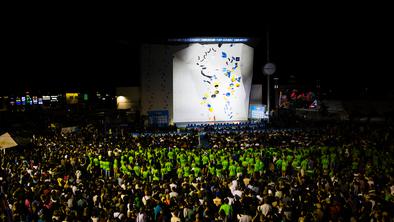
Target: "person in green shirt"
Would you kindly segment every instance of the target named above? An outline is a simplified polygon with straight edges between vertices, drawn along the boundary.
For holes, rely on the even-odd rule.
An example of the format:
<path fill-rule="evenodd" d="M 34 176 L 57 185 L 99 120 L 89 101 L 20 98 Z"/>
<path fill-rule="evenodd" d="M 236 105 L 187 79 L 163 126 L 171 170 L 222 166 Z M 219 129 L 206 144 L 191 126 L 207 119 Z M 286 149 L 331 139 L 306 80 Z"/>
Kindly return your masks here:
<path fill-rule="evenodd" d="M 236 167 L 237 177 L 238 177 L 242 176 L 243 172 L 243 168 L 244 169 L 241 165 L 238 164 L 240 163 L 236 163 Z"/>
<path fill-rule="evenodd" d="M 172 170 L 173 166 L 171 162 L 168 161 L 165 163 L 166 173 L 172 175 Z"/>
<path fill-rule="evenodd" d="M 115 157 L 113 164 L 113 167 L 114 175 L 118 175 L 118 161 Z"/>
<path fill-rule="evenodd" d="M 289 152 L 289 153 L 286 157 L 288 163 L 291 163 L 293 159 L 293 154 Z"/>
<path fill-rule="evenodd" d="M 91 170 L 93 166 L 93 158 L 91 154 L 89 152 L 88 156 L 89 160 L 89 165 L 87 167 L 87 171 L 91 173 Z"/>
<path fill-rule="evenodd" d="M 218 178 L 222 178 L 223 177 L 222 172 L 222 168 L 220 167 L 221 168 L 216 168 L 216 175 Z"/>
<path fill-rule="evenodd" d="M 210 165 L 209 164 L 208 170 L 210 175 L 213 175 L 211 176 L 215 175 L 216 170 L 214 166 Z"/>
<path fill-rule="evenodd" d="M 227 170 L 229 165 L 229 163 L 227 159 L 228 158 L 223 158 L 221 162 L 222 162 L 223 170 Z"/>
<path fill-rule="evenodd" d="M 178 167 L 177 170 L 178 179 L 182 179 L 183 171 L 181 167 Z"/>
<path fill-rule="evenodd" d="M 149 164 L 150 166 L 152 164 L 153 156 L 153 155 L 149 150 L 147 153 L 147 156 Z"/>
<path fill-rule="evenodd" d="M 154 181 L 159 181 L 160 180 L 159 175 L 159 170 L 155 168 L 152 167 L 153 182 Z"/>
<path fill-rule="evenodd" d="M 209 157 L 206 155 L 205 154 L 202 158 L 202 162 L 205 167 L 207 165 L 209 161 Z"/>
<path fill-rule="evenodd" d="M 141 171 L 141 169 L 139 165 L 137 164 L 139 163 L 136 163 L 133 168 L 134 174 L 138 177 L 140 177 Z"/>
<path fill-rule="evenodd" d="M 215 160 L 215 156 L 214 152 L 213 152 L 209 154 L 209 159 L 210 161 L 214 161 Z"/>
<path fill-rule="evenodd" d="M 254 163 L 254 157 L 250 156 L 246 158 L 246 162 L 247 161 L 249 165 L 254 166 L 255 161 Z"/>
<path fill-rule="evenodd" d="M 187 166 L 183 167 L 183 175 L 185 178 L 189 177 L 190 173 L 190 167 L 186 165 Z"/>
<path fill-rule="evenodd" d="M 99 160 L 100 173 L 101 171 L 100 175 L 103 176 L 103 173 L 105 176 L 105 168 L 104 161 L 103 160 Z"/>
<path fill-rule="evenodd" d="M 105 175 L 107 178 L 111 176 L 111 166 L 110 161 L 106 160 L 107 161 L 103 161 L 103 168 Z"/>
<path fill-rule="evenodd" d="M 294 171 L 298 171 L 300 168 L 300 163 L 298 159 L 296 158 L 291 162 L 292 170 Z"/>
<path fill-rule="evenodd" d="M 143 180 L 148 181 L 149 177 L 149 170 L 147 169 L 144 168 L 146 167 L 142 167 L 141 172 L 142 170 L 142 176 Z"/>
<path fill-rule="evenodd" d="M 196 166 L 192 169 L 194 169 L 194 175 L 196 178 L 200 176 L 201 174 L 201 168 L 200 168 L 197 166 Z"/>
<path fill-rule="evenodd" d="M 134 164 L 133 159 L 134 161 L 134 159 L 132 155 L 129 155 L 129 159 L 128 157 L 129 161 L 129 164 Z"/>
<path fill-rule="evenodd" d="M 195 164 L 198 166 L 200 166 L 200 156 L 199 155 L 195 155 L 194 160 Z"/>
<path fill-rule="evenodd" d="M 322 160 L 321 164 L 322 162 L 322 167 L 323 171 L 327 171 L 329 167 L 329 160 L 327 156 L 328 155 L 325 155 L 323 156 L 321 162 Z"/>
<path fill-rule="evenodd" d="M 259 159 L 256 158 L 256 160 L 254 166 L 254 173 L 258 173 L 261 176 L 263 172 L 264 167 L 264 163 Z"/>
<path fill-rule="evenodd" d="M 282 161 L 283 163 L 282 159 L 278 158 L 280 159 L 276 160 L 275 165 L 275 167 L 277 171 L 278 172 L 282 170 Z"/>
<path fill-rule="evenodd" d="M 162 180 L 166 177 L 167 173 L 167 170 L 163 165 L 160 170 L 161 180 Z"/>
<path fill-rule="evenodd" d="M 94 169 L 95 173 L 98 173 L 98 171 L 100 167 L 100 163 L 98 158 L 96 157 L 94 157 L 93 161 L 94 165 Z"/>
<path fill-rule="evenodd" d="M 308 168 L 308 162 L 309 162 L 307 158 L 306 158 L 302 160 L 301 165 L 301 167 L 305 172 Z"/>
<path fill-rule="evenodd" d="M 237 173 L 236 169 L 237 169 L 235 165 L 231 164 L 229 167 L 229 178 L 233 178 L 233 180 L 236 176 L 236 171 Z"/>
<path fill-rule="evenodd" d="M 286 177 L 286 173 L 288 165 L 288 164 L 287 160 L 282 160 L 281 169 L 283 178 L 285 175 Z"/>
<path fill-rule="evenodd" d="M 173 161 L 174 155 L 174 151 L 170 150 L 167 155 L 170 161 Z"/>
<path fill-rule="evenodd" d="M 220 207 L 219 209 L 219 213 L 220 215 L 221 211 L 223 211 L 228 219 L 230 219 L 227 221 L 231 221 L 233 212 L 232 206 L 228 204 L 230 203 L 229 202 L 227 198 L 226 199 L 225 197 L 224 202 Z"/>
<path fill-rule="evenodd" d="M 330 156 L 330 167 L 331 169 L 335 169 L 336 167 L 337 162 L 337 158 L 336 153 L 331 153 Z"/>
<path fill-rule="evenodd" d="M 183 169 L 186 165 L 187 163 L 187 158 L 183 155 L 181 155 L 179 159 L 180 159 L 180 164 Z"/>

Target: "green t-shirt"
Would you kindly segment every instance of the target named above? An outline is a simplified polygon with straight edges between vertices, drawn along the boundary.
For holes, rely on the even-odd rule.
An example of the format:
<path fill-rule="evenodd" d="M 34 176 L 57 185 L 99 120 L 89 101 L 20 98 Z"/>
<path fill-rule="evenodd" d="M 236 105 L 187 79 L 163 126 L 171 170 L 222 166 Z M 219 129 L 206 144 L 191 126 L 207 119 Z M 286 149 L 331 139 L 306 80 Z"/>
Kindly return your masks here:
<path fill-rule="evenodd" d="M 227 204 L 223 204 L 223 206 L 222 204 L 219 210 L 219 212 L 223 210 L 224 211 L 226 216 L 229 216 L 232 210 L 232 209 L 231 205 Z"/>
<path fill-rule="evenodd" d="M 201 171 L 202 170 L 198 167 L 194 167 L 194 173 L 195 177 L 198 177 L 200 175 Z"/>
<path fill-rule="evenodd" d="M 215 175 L 216 170 L 215 167 L 211 166 L 209 166 L 208 169 L 209 169 L 209 173 L 212 175 Z"/>
<path fill-rule="evenodd" d="M 230 165 L 229 168 L 229 176 L 232 177 L 236 176 L 236 166 L 234 165 Z"/>
<path fill-rule="evenodd" d="M 167 171 L 167 172 L 171 172 L 172 168 L 172 163 L 171 162 L 167 162 L 165 163 L 165 167 Z"/>
<path fill-rule="evenodd" d="M 323 158 L 325 159 L 322 159 L 322 168 L 324 169 L 328 169 L 329 165 L 329 160 L 327 158 Z"/>
<path fill-rule="evenodd" d="M 194 158 L 194 160 L 198 167 L 200 164 L 200 157 L 196 155 Z"/>
<path fill-rule="evenodd" d="M 238 173 L 242 173 L 243 171 L 243 167 L 239 165 L 236 167 L 236 172 Z"/>
<path fill-rule="evenodd" d="M 93 160 L 95 166 L 98 167 L 100 166 L 100 163 L 98 158 L 96 156 Z"/>
<path fill-rule="evenodd" d="M 168 153 L 168 157 L 171 161 L 172 159 L 173 161 L 174 153 L 173 151 L 169 151 Z"/>
<path fill-rule="evenodd" d="M 262 161 L 258 160 L 257 160 L 254 166 L 254 172 L 258 172 L 263 170 L 264 164 Z"/>
<path fill-rule="evenodd" d="M 181 167 L 180 166 L 177 170 L 177 172 L 178 178 L 182 177 L 183 171 Z"/>
<path fill-rule="evenodd" d="M 134 171 L 137 176 L 140 176 L 141 170 L 141 168 L 137 165 L 136 164 L 133 168 Z"/>
<path fill-rule="evenodd" d="M 288 164 L 288 162 L 284 160 L 282 162 L 282 167 L 281 165 L 282 171 L 286 171 Z"/>
<path fill-rule="evenodd" d="M 142 172 L 142 176 L 145 181 L 147 179 L 149 175 L 149 171 L 146 170 Z"/>
<path fill-rule="evenodd" d="M 222 169 L 216 169 L 216 175 L 217 177 L 221 177 L 222 175 Z"/>
<path fill-rule="evenodd" d="M 185 166 L 184 168 L 183 166 L 184 176 L 185 177 L 189 177 L 190 173 L 190 167 L 189 166 Z"/>
<path fill-rule="evenodd" d="M 205 154 L 202 158 L 203 165 L 207 165 L 209 161 L 209 157 L 206 155 Z"/>
<path fill-rule="evenodd" d="M 309 160 L 305 159 L 301 162 L 301 166 L 303 170 L 306 170 L 308 167 L 308 161 Z"/>
<path fill-rule="evenodd" d="M 224 170 L 227 170 L 229 165 L 229 163 L 227 159 L 223 159 L 225 160 L 222 160 L 222 165 Z"/>
<path fill-rule="evenodd" d="M 215 159 L 215 155 L 211 153 L 210 155 L 209 153 L 209 158 L 210 160 L 214 160 Z"/>
<path fill-rule="evenodd" d="M 275 163 L 275 165 L 277 169 L 281 169 L 282 165 L 282 162 L 284 162 L 280 159 L 278 159 Z"/>

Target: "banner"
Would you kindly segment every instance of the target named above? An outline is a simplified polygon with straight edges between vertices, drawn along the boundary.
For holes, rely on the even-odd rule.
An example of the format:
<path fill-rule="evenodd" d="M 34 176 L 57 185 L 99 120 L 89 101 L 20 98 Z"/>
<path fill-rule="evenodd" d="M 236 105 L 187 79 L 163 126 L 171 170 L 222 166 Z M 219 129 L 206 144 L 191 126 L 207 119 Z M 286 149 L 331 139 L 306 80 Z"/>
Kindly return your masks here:
<path fill-rule="evenodd" d="M 10 148 L 14 147 L 18 145 L 14 140 L 9 133 L 6 133 L 0 136 L 0 149 L 3 149 Z"/>
<path fill-rule="evenodd" d="M 74 133 L 72 132 L 77 132 L 78 130 L 79 129 L 75 126 L 71 127 L 65 127 L 61 129 L 61 133 L 65 134 Z"/>

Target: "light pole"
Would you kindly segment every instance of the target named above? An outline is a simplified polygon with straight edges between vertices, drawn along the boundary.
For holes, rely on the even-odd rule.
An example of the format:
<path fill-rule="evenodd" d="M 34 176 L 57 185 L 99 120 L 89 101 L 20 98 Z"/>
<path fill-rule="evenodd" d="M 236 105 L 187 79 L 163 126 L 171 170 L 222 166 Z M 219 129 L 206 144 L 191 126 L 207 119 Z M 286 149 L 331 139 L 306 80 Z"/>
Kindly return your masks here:
<path fill-rule="evenodd" d="M 272 63 L 270 61 L 270 50 L 269 33 L 269 29 L 267 29 L 266 37 L 267 45 L 266 44 L 267 50 L 267 63 L 264 65 L 263 70 L 263 75 L 264 73 L 267 77 L 267 105 L 268 117 L 268 121 L 269 123 L 270 115 L 270 75 L 274 74 L 276 70 L 276 66 Z"/>
<path fill-rule="evenodd" d="M 279 109 L 279 92 L 278 94 L 279 90 L 279 79 L 278 77 L 274 77 L 274 81 L 275 97 L 275 107 L 278 113 Z"/>
<path fill-rule="evenodd" d="M 267 77 L 267 106 L 268 116 L 268 120 L 269 122 L 270 114 L 270 77 L 276 70 L 276 66 L 272 63 L 266 63 L 263 68 L 263 72 Z"/>

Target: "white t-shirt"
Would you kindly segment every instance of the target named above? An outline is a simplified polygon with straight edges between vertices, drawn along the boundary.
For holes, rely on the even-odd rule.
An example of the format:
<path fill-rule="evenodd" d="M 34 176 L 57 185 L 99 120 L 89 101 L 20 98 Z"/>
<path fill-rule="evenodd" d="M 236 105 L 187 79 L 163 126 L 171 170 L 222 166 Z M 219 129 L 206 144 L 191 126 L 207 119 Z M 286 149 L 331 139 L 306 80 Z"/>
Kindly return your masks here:
<path fill-rule="evenodd" d="M 171 222 L 180 222 L 181 221 L 179 217 L 173 215 L 171 218 Z"/>
<path fill-rule="evenodd" d="M 118 212 L 114 212 L 114 216 L 113 214 L 114 218 L 117 218 L 122 219 L 123 215 L 122 213 Z"/>
<path fill-rule="evenodd" d="M 252 221 L 252 217 L 250 215 L 238 214 L 237 217 L 239 222 L 250 222 Z"/>
<path fill-rule="evenodd" d="M 137 215 L 136 222 L 146 222 L 147 220 L 147 216 L 143 213 L 138 213 Z"/>
<path fill-rule="evenodd" d="M 147 204 L 147 202 L 150 198 L 150 196 L 145 195 L 142 199 L 143 204 L 146 206 Z"/>
<path fill-rule="evenodd" d="M 271 206 L 270 205 L 265 203 L 265 204 L 262 205 L 258 207 L 258 210 L 265 216 L 267 216 L 270 210 L 271 210 Z"/>
<path fill-rule="evenodd" d="M 169 195 L 171 197 L 169 198 L 176 197 L 178 196 L 178 193 L 174 191 L 172 191 L 172 193 L 171 191 Z"/>

